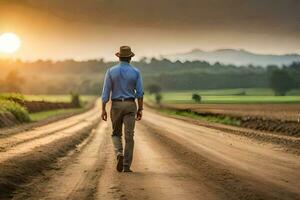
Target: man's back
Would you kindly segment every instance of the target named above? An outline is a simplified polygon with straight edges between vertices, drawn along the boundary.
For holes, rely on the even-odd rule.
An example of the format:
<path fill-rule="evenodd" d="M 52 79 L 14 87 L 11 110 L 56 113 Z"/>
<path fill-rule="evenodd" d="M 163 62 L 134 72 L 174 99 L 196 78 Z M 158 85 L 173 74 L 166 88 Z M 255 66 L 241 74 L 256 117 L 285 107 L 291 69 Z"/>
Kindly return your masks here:
<path fill-rule="evenodd" d="M 111 99 L 119 99 L 138 98 L 143 96 L 142 81 L 141 75 L 139 70 L 128 63 L 126 62 L 120 62 L 119 64 L 110 68 L 106 73 L 105 82 L 103 90 L 102 98 L 105 103 L 109 100 L 110 93 L 111 91 Z"/>

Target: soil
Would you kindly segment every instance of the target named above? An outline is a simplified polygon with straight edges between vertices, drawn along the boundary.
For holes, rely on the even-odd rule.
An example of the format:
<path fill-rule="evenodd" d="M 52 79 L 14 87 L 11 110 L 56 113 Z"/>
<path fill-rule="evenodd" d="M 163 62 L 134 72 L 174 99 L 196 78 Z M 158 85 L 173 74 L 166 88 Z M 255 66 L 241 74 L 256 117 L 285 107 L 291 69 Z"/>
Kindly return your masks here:
<path fill-rule="evenodd" d="M 211 116 L 224 117 L 228 116 L 235 119 L 241 121 L 240 127 L 250 128 L 256 130 L 267 131 L 277 133 L 284 135 L 300 137 L 300 104 L 255 104 L 251 104 L 247 105 L 243 104 L 215 104 L 211 105 L 207 104 L 198 105 L 192 104 L 172 104 L 162 106 L 169 109 L 182 110 L 192 112 L 204 116 Z"/>
<path fill-rule="evenodd" d="M 27 110 L 31 113 L 46 111 L 58 109 L 65 109 L 76 108 L 76 106 L 71 103 L 63 102 L 55 102 L 37 101 L 25 101 L 20 104 L 27 108 Z"/>
<path fill-rule="evenodd" d="M 232 116 L 236 116 L 245 118 L 249 117 L 250 118 L 271 119 L 283 121 L 287 121 L 298 122 L 300 119 L 300 104 L 168 104 L 167 106 L 183 109 L 188 109 L 202 113 L 209 113 L 222 114 Z"/>
<path fill-rule="evenodd" d="M 163 116 L 148 108 L 145 109 L 142 121 L 137 123 L 135 134 L 135 145 L 134 158 L 132 167 L 133 173 L 120 173 L 116 171 L 116 159 L 111 139 L 111 126 L 110 122 L 99 121 L 100 104 L 97 104 L 94 109 L 86 113 L 40 127 L 34 131 L 17 133 L 0 139 L 1 150 L 0 155 L 0 199 L 51 199 L 55 200 L 72 199 L 103 199 L 107 200 L 122 199 L 145 199 L 150 200 L 189 199 L 193 200 L 238 199 L 254 200 L 263 199 L 273 199 L 300 200 L 300 162 L 299 155 L 284 151 L 284 143 L 279 145 L 267 141 L 263 142 L 216 128 L 208 127 L 179 119 Z M 279 136 L 284 138 L 297 141 L 299 138 L 288 136 Z M 285 148 L 292 148 L 287 144 Z"/>
<path fill-rule="evenodd" d="M 3 127 L 7 127 L 11 126 L 10 127 L 14 125 L 19 124 L 18 120 L 15 117 L 12 113 L 8 112 L 0 112 L 0 128 Z"/>
<path fill-rule="evenodd" d="M 0 115 L 0 124 L 2 119 L 6 124 L 5 126 L 0 126 L 0 134 L 0 138 L 5 137 L 9 135 L 21 132 L 28 131 L 37 127 L 45 125 L 51 123 L 61 120 L 71 117 L 75 115 L 78 115 L 92 109 L 98 102 L 96 101 L 89 101 L 91 102 L 87 103 L 83 109 L 79 111 L 75 111 L 70 113 L 67 113 L 56 116 L 51 117 L 41 121 L 22 124 L 15 119 L 15 118 L 11 113 L 7 113 L 7 115 L 2 118 L 1 117 L 1 112 Z M 8 115 L 10 117 L 5 117 Z"/>

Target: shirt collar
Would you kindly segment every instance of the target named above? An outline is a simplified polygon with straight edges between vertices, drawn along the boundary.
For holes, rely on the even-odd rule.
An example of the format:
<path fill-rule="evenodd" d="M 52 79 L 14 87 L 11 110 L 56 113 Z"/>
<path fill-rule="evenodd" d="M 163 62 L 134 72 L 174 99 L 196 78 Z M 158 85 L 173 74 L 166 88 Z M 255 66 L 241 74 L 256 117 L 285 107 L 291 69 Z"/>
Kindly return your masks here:
<path fill-rule="evenodd" d="M 124 61 L 120 61 L 120 65 L 123 66 L 129 66 L 130 64 L 129 63 Z"/>

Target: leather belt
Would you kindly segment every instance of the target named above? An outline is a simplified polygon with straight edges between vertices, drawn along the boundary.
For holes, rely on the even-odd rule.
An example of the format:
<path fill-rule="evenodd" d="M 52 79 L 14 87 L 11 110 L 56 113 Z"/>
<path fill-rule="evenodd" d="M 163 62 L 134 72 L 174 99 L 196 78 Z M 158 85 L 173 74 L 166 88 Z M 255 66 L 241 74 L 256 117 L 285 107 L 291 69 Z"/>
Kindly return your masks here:
<path fill-rule="evenodd" d="M 135 101 L 135 98 L 122 98 L 120 99 L 112 99 L 113 102 L 118 102 L 131 101 Z"/>

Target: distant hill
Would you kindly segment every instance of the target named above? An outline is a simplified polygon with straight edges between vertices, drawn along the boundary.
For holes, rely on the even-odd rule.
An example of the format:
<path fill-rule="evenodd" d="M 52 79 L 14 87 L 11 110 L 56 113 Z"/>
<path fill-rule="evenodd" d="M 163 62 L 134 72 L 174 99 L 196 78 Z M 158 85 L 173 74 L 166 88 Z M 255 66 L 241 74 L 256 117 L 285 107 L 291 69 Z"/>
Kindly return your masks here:
<path fill-rule="evenodd" d="M 218 62 L 226 64 L 245 65 L 250 65 L 248 64 L 263 66 L 272 65 L 272 64 L 280 66 L 283 65 L 287 65 L 292 63 L 296 61 L 300 62 L 300 54 L 273 55 L 261 54 L 257 54 L 247 51 L 243 50 L 227 49 L 221 49 L 213 51 L 203 51 L 199 49 L 195 49 L 191 51 L 186 53 L 181 53 L 170 55 L 163 56 L 166 58 L 174 61 L 175 60 L 186 61 L 186 60 L 190 61 L 199 60 L 208 61 L 206 62 L 213 63 Z"/>

